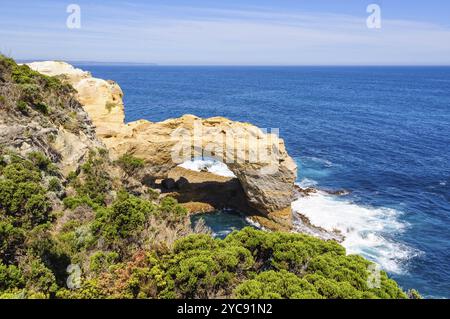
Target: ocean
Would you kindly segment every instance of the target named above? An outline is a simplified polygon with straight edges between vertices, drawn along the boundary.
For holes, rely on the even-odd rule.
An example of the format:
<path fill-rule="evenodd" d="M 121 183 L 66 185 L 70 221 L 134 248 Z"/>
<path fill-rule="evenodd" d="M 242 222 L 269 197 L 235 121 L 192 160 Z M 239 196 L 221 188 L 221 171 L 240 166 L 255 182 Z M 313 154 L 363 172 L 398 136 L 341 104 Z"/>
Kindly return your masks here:
<path fill-rule="evenodd" d="M 143 118 L 152 121 L 158 121 L 187 114 L 194 114 L 201 117 L 224 116 L 233 120 L 250 122 L 262 128 L 278 128 L 289 153 L 296 161 L 299 167 L 298 184 L 325 190 L 348 190 L 346 196 L 335 196 L 322 192 L 295 201 L 291 206 L 308 217 L 312 223 L 327 229 L 339 229 L 346 237 L 343 244 L 349 253 L 358 253 L 378 263 L 405 289 L 416 288 L 424 297 L 450 298 L 450 67 L 200 67 L 76 65 L 92 72 L 94 76 L 117 81 L 124 91 L 126 120 L 131 121 Z M 219 233 L 234 227 L 244 227 L 246 223 L 222 213 L 208 220 Z"/>

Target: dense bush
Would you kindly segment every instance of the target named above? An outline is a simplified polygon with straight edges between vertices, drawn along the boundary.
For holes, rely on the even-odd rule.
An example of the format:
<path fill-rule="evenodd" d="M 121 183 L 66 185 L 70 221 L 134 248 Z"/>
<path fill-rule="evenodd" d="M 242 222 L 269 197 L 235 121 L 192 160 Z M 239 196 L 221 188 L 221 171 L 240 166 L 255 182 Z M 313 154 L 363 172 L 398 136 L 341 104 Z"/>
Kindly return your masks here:
<path fill-rule="evenodd" d="M 251 251 L 262 269 L 271 269 L 283 272 L 287 270 L 310 283 L 315 287 L 314 293 L 326 298 L 404 298 L 405 295 L 395 282 L 389 279 L 384 271 L 380 273 L 381 283 L 380 288 L 369 288 L 368 283 L 370 262 L 359 256 L 345 254 L 345 249 L 334 241 L 325 241 L 305 235 L 282 233 L 267 233 L 247 228 L 239 232 L 232 233 L 225 240 L 231 242 L 238 242 Z M 249 287 L 258 287 L 262 285 L 251 281 L 238 288 L 236 293 L 241 296 L 244 292 L 248 293 Z M 272 292 L 278 294 L 277 289 Z M 269 292 L 265 287 L 265 293 Z"/>
<path fill-rule="evenodd" d="M 108 162 L 107 158 L 101 154 L 102 150 L 91 150 L 87 161 L 81 166 L 82 175 L 77 177 L 75 172 L 69 176 L 72 184 L 76 190 L 78 197 L 84 197 L 98 205 L 105 205 L 106 198 L 111 189 L 111 178 L 108 173 Z"/>
<path fill-rule="evenodd" d="M 53 165 L 43 154 L 35 152 L 28 155 L 28 159 L 12 154 L 3 155 L 3 162 L 0 166 L 0 274 L 0 281 L 5 283 L 1 285 L 0 292 L 7 291 L 13 296 L 32 297 L 50 297 L 57 290 L 56 279 L 62 276 L 61 270 L 65 269 L 70 260 L 62 252 L 58 251 L 57 244 L 49 232 L 53 218 L 51 210 L 51 203 L 43 186 L 44 181 L 43 176 L 54 169 Z"/>
<path fill-rule="evenodd" d="M 132 176 L 133 175 L 140 169 L 144 167 L 144 160 L 138 158 L 133 156 L 133 155 L 127 153 L 127 154 L 122 155 L 116 162 L 128 176 Z"/>
<path fill-rule="evenodd" d="M 0 260 L 3 260 L 5 262 L 10 262 L 15 259 L 18 248 L 21 247 L 25 239 L 26 230 L 22 228 L 14 226 L 14 218 L 10 217 L 7 217 L 3 215 L 0 220 Z"/>
<path fill-rule="evenodd" d="M 250 252 L 246 249 L 237 245 L 228 245 L 219 240 L 211 240 L 210 235 L 192 235 L 178 241 L 174 248 L 175 255 L 171 256 L 169 265 L 162 265 L 161 268 L 166 270 L 166 275 L 169 281 L 173 280 L 174 284 L 174 293 L 177 297 L 192 298 L 202 298 L 220 296 L 226 296 L 231 294 L 231 287 L 244 278 L 251 269 L 254 264 L 254 260 Z"/>
<path fill-rule="evenodd" d="M 34 108 L 40 112 L 44 113 L 42 114 L 47 114 L 49 113 L 49 109 L 48 105 L 47 105 L 43 102 L 38 102 L 34 104 Z"/>
<path fill-rule="evenodd" d="M 249 299 L 280 299 L 284 298 L 297 299 L 319 299 L 324 297 L 318 293 L 314 285 L 290 272 L 283 270 L 279 272 L 271 270 L 260 273 L 253 279 L 245 281 L 235 289 L 235 297 Z"/>
<path fill-rule="evenodd" d="M 95 253 L 90 257 L 90 270 L 97 273 L 108 270 L 110 266 L 119 260 L 119 254 L 116 252 L 107 252 L 99 251 Z"/>
<path fill-rule="evenodd" d="M 138 235 L 142 232 L 149 217 L 155 210 L 153 204 L 147 201 L 131 195 L 127 195 L 120 198 L 110 207 L 98 209 L 95 222 L 93 226 L 94 230 L 100 234 L 103 238 L 113 242 L 132 238 Z"/>
<path fill-rule="evenodd" d="M 65 214 L 71 215 L 55 233 L 52 223 L 51 205 L 46 192 L 62 186 L 52 163 L 41 153 L 30 153 L 27 159 L 12 155 L 0 157 L 0 297 L 107 298 L 215 298 L 224 297 L 251 298 L 407 298 L 406 294 L 384 272 L 380 272 L 380 285 L 374 288 L 368 284 L 370 262 L 359 256 L 346 254 L 345 249 L 334 241 L 325 241 L 306 235 L 281 232 L 269 232 L 248 228 L 233 232 L 224 239 L 215 239 L 208 234 L 190 234 L 187 211 L 171 197 L 165 197 L 158 203 L 132 195 L 120 189 L 108 206 L 105 201 L 112 188 L 112 181 L 106 170 L 109 164 L 97 151 L 91 153 L 79 174 L 73 176 L 69 183 L 76 191 L 76 195 L 64 198 Z M 82 265 L 81 288 L 73 290 L 65 288 L 67 277 L 66 269 L 69 264 Z M 162 232 L 173 237 L 174 244 L 164 243 L 167 237 L 158 237 Z M 416 293 L 410 292 L 412 298 L 419 297 Z"/>
<path fill-rule="evenodd" d="M 191 235 L 178 240 L 170 251 L 151 251 L 136 254 L 128 263 L 119 262 L 118 256 L 109 252 L 99 252 L 91 257 L 91 268 L 96 274 L 94 278 L 86 279 L 86 287 L 74 292 L 64 291 L 64 297 L 79 298 L 86 295 L 91 296 L 95 290 L 96 297 L 111 296 L 122 298 L 213 298 L 233 296 L 239 298 L 296 298 L 305 299 L 315 298 L 405 298 L 406 296 L 399 287 L 382 272 L 380 288 L 371 288 L 367 286 L 369 261 L 357 256 L 346 256 L 336 243 L 331 242 L 320 245 L 320 240 L 308 236 L 282 233 L 269 233 L 248 228 L 232 233 L 226 240 L 214 239 L 208 234 Z M 307 261 L 303 260 L 294 269 L 304 268 L 301 275 L 282 269 L 276 264 L 269 262 L 277 253 L 279 244 L 287 239 L 292 242 L 298 241 L 309 247 L 317 247 L 319 251 L 310 252 L 313 256 Z M 269 251 L 269 260 L 263 264 L 258 260 L 259 252 L 243 247 L 239 239 L 249 239 L 251 234 L 255 235 L 260 243 Z M 287 256 L 288 262 L 292 263 L 291 257 Z M 319 249 L 324 249 L 326 253 L 321 253 Z M 329 263 L 329 258 L 337 260 Z"/>
<path fill-rule="evenodd" d="M 157 214 L 168 223 L 171 224 L 179 223 L 187 217 L 188 212 L 186 208 L 178 204 L 178 203 L 174 198 L 170 197 L 164 197 L 161 201 L 159 206 L 157 210 Z"/>
<path fill-rule="evenodd" d="M 13 82 L 20 85 L 31 85 L 40 84 L 43 88 L 47 90 L 66 91 L 73 91 L 74 89 L 69 85 L 64 83 L 57 78 L 43 75 L 40 73 L 31 69 L 28 65 L 18 65 L 12 60 L 0 55 L 0 63 L 5 67 L 10 67 Z"/>
<path fill-rule="evenodd" d="M 52 162 L 43 154 L 39 152 L 29 152 L 27 156 L 29 160 L 33 163 L 33 166 L 40 170 L 50 173 L 54 172 L 56 168 L 54 166 Z"/>
<path fill-rule="evenodd" d="M 51 213 L 50 215 L 51 206 L 46 196 L 46 191 L 41 185 L 42 180 L 40 172 L 30 160 L 13 158 L 9 164 L 0 169 L 1 176 L 0 183 L 0 209 L 4 217 L 14 217 L 13 225 L 29 229 L 37 225 L 51 220 Z"/>
<path fill-rule="evenodd" d="M 0 264 L 0 291 L 1 291 L 18 288 L 23 288 L 25 282 L 22 274 L 20 270 L 16 266 L 12 265 L 7 266 L 1 263 Z"/>
<path fill-rule="evenodd" d="M 51 178 L 48 183 L 48 190 L 50 191 L 57 192 L 61 190 L 61 184 L 59 180 L 60 179 L 55 178 Z"/>
<path fill-rule="evenodd" d="M 26 102 L 22 101 L 18 101 L 16 105 L 17 105 L 17 108 L 21 113 L 26 114 L 28 109 L 28 106 Z"/>

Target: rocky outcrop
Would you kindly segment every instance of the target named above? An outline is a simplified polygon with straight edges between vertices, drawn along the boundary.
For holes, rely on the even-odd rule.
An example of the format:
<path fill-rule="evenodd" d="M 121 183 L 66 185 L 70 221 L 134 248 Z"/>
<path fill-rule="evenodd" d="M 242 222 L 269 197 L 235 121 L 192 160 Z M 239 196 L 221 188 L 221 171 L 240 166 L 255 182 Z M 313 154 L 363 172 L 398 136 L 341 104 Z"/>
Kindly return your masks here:
<path fill-rule="evenodd" d="M 56 162 L 62 174 L 66 176 L 71 172 L 77 170 L 87 156 L 90 149 L 102 148 L 104 145 L 94 137 L 81 132 L 75 133 L 58 126 L 44 126 L 38 121 L 26 122 L 20 123 L 17 118 L 6 116 L 0 117 L 0 145 L 8 145 L 8 147 L 16 152 L 25 156 L 31 152 L 41 152 Z"/>
<path fill-rule="evenodd" d="M 202 156 L 213 157 L 225 163 L 238 179 L 250 205 L 262 214 L 280 224 L 289 226 L 292 221 L 290 205 L 292 200 L 296 175 L 296 164 L 286 152 L 283 140 L 272 134 L 268 134 L 251 124 L 232 121 L 222 117 L 204 119 L 191 115 L 156 123 L 144 120 L 129 123 L 125 123 L 121 89 L 116 83 L 94 78 L 88 73 L 63 62 L 38 62 L 29 64 L 31 68 L 47 75 L 64 77 L 78 92 L 78 99 L 94 123 L 97 135 L 110 151 L 113 158 L 128 153 L 145 160 L 146 166 L 144 174 L 146 180 L 165 178 L 173 168 L 187 160 Z"/>
<path fill-rule="evenodd" d="M 38 73 L 30 73 L 28 68 L 20 68 L 11 60 L 0 56 L 0 149 L 9 150 L 24 156 L 32 152 L 42 152 L 56 164 L 63 175 L 69 174 L 69 172 L 77 170 L 87 156 L 89 149 L 104 148 L 103 144 L 97 139 L 94 126 L 87 113 L 75 97 L 75 92 L 70 86 L 64 85 L 60 82 L 52 82 L 47 78 Z"/>
<path fill-rule="evenodd" d="M 125 116 L 122 98 L 123 94 L 118 84 L 113 81 L 107 81 L 102 79 L 94 78 L 89 72 L 76 68 L 66 62 L 49 61 L 43 62 L 35 62 L 27 64 L 30 68 L 48 76 L 56 76 L 66 80 L 74 87 L 77 92 L 78 101 L 82 104 L 84 109 L 89 115 L 97 127 L 97 134 L 107 128 L 114 130 L 120 130 L 124 123 Z"/>
<path fill-rule="evenodd" d="M 154 123 L 143 121 L 134 122 L 123 126 L 119 131 L 108 130 L 107 134 L 98 134 L 113 155 L 117 156 L 127 153 L 131 153 L 138 157 L 145 159 L 148 164 L 146 173 L 150 176 L 157 178 L 165 178 L 171 169 L 185 161 L 205 154 L 205 148 L 210 150 L 207 156 L 216 158 L 227 163 L 227 155 L 217 151 L 228 147 L 222 144 L 229 134 L 233 143 L 239 147 L 228 151 L 233 152 L 233 159 L 226 164 L 239 180 L 251 205 L 264 214 L 268 213 L 280 223 L 290 223 L 290 212 L 289 208 L 292 200 L 292 189 L 296 176 L 296 168 L 295 164 L 285 151 L 283 141 L 272 135 L 271 144 L 263 147 L 278 148 L 279 157 L 270 158 L 266 161 L 252 161 L 248 159 L 252 151 L 259 152 L 256 145 L 245 145 L 250 140 L 265 140 L 266 137 L 262 131 L 251 125 L 232 121 L 222 118 L 201 119 L 191 115 L 187 115 L 180 118 Z M 183 145 L 187 145 L 188 151 L 182 154 L 178 153 L 174 154 L 177 150 L 182 151 Z M 196 127 L 201 127 L 202 132 L 198 134 L 195 133 Z M 177 131 L 184 134 L 173 134 Z"/>

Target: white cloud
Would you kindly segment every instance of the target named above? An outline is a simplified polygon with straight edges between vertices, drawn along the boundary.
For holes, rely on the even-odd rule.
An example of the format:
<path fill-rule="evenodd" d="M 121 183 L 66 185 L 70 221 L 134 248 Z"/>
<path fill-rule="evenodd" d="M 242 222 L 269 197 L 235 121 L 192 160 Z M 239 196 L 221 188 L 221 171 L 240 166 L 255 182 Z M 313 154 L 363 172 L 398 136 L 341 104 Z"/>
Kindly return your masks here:
<path fill-rule="evenodd" d="M 33 31 L 26 27 L 4 28 L 0 29 L 0 42 L 8 45 L 17 58 L 54 58 L 80 60 L 154 62 L 162 64 L 312 64 L 450 64 L 450 30 L 433 24 L 410 21 L 382 20 L 382 30 L 367 29 L 365 20 L 367 16 L 364 11 L 359 17 L 329 14 L 272 12 L 261 10 L 228 10 L 181 8 L 169 8 L 159 7 L 152 11 L 126 10 L 103 7 L 102 15 L 94 19 L 84 18 L 82 30 L 70 30 L 53 25 L 41 25 Z"/>

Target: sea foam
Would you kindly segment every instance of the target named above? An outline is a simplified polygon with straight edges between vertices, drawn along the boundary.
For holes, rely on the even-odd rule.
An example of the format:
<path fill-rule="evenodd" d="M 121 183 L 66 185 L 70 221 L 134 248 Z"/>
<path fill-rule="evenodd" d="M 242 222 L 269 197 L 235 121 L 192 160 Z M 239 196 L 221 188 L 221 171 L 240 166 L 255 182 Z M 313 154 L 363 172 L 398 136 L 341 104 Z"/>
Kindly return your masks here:
<path fill-rule="evenodd" d="M 403 232 L 408 225 L 399 221 L 398 219 L 402 212 L 389 208 L 378 208 L 367 206 L 358 205 L 348 200 L 343 200 L 336 196 L 330 195 L 320 191 L 307 196 L 299 198 L 292 203 L 292 207 L 294 214 L 299 213 L 308 218 L 311 223 L 315 226 L 320 227 L 328 231 L 339 231 L 345 238 L 342 244 L 346 249 L 348 254 L 359 254 L 377 263 L 385 270 L 392 273 L 402 273 L 406 271 L 404 266 L 406 262 L 417 254 L 417 252 L 405 245 L 396 241 L 392 237 Z"/>
<path fill-rule="evenodd" d="M 409 225 L 398 220 L 403 212 L 389 208 L 378 208 L 356 204 L 347 199 L 344 200 L 336 196 L 319 191 L 308 196 L 298 198 L 291 204 L 294 214 L 299 213 L 308 218 L 312 225 L 319 227 L 331 232 L 338 230 L 345 238 L 342 244 L 346 249 L 348 254 L 359 254 L 377 263 L 386 271 L 399 274 L 406 272 L 405 265 L 408 260 L 419 254 L 419 252 L 395 240 L 393 236 L 401 234 Z M 185 162 L 178 166 L 195 171 L 206 171 L 220 176 L 235 177 L 225 164 L 217 160 L 205 158 Z M 297 183 L 300 187 L 317 187 L 317 182 L 311 179 L 305 179 Z M 259 229 L 261 225 L 254 225 Z"/>
<path fill-rule="evenodd" d="M 196 159 L 185 162 L 179 165 L 180 167 L 198 172 L 203 171 L 207 171 L 214 174 L 221 176 L 230 177 L 236 177 L 234 173 L 223 163 L 217 160 L 204 158 L 205 159 Z"/>

